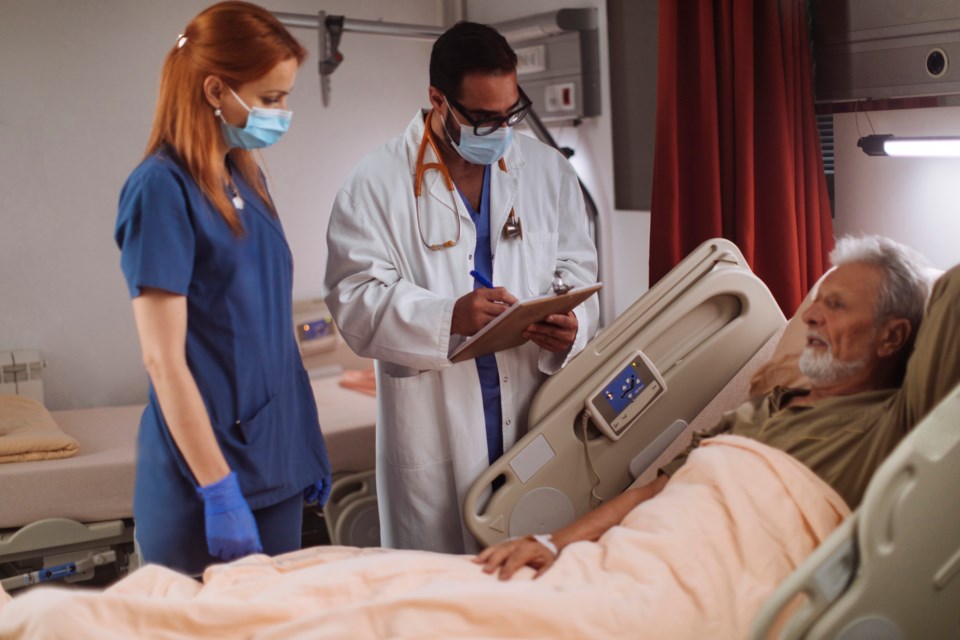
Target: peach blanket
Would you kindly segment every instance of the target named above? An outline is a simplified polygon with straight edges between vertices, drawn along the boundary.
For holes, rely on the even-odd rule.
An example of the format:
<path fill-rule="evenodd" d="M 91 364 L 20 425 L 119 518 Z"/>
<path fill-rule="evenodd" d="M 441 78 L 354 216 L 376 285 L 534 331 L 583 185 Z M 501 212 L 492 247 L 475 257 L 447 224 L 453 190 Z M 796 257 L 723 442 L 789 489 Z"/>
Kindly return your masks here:
<path fill-rule="evenodd" d="M 538 580 L 531 581 L 532 570 L 507 583 L 486 575 L 467 557 L 412 551 L 319 547 L 276 557 L 256 556 L 207 569 L 203 584 L 156 566 L 144 567 L 102 592 L 42 587 L 0 605 L 0 638 L 129 638 L 133 637 L 302 638 L 665 638 L 744 638 L 758 609 L 770 592 L 850 513 L 840 497 L 810 471 L 782 452 L 740 437 L 726 435 L 711 440 L 694 453 L 657 498 L 639 506 L 596 543 L 577 543 L 564 550 L 554 567 Z"/>

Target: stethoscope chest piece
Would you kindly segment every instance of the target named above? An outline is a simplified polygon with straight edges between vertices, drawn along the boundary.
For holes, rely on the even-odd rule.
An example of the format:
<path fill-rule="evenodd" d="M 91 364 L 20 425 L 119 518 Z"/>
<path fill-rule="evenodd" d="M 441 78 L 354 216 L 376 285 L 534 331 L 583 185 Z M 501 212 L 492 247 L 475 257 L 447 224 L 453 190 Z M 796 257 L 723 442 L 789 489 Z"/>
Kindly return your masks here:
<path fill-rule="evenodd" d="M 522 238 L 522 227 L 519 219 L 511 209 L 511 211 L 508 218 L 503 228 L 503 236 L 507 239 Z"/>
<path fill-rule="evenodd" d="M 566 293 L 573 288 L 571 285 L 567 285 L 562 281 L 561 274 L 559 270 L 554 272 L 554 277 L 552 283 L 552 289 L 556 295 L 561 295 Z"/>

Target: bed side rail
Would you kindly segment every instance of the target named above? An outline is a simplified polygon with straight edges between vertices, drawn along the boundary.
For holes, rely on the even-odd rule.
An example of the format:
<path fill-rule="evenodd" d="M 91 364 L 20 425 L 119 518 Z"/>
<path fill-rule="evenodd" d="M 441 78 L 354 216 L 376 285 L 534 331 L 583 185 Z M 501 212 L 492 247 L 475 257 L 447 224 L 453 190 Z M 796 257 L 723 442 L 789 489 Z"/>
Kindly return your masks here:
<path fill-rule="evenodd" d="M 956 615 L 960 592 L 960 395 L 959 384 L 897 447 L 872 478 L 860 508 L 817 549 L 769 598 L 753 623 L 752 639 L 783 638 L 876 638 L 880 640 L 960 637 L 960 616 Z"/>

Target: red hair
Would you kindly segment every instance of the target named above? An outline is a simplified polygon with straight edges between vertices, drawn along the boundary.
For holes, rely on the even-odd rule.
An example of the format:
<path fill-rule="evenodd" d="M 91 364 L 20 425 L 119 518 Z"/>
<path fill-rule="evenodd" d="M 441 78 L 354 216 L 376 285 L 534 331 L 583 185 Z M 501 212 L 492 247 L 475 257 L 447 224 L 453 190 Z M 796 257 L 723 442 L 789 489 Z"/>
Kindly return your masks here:
<path fill-rule="evenodd" d="M 254 4 L 240 1 L 225 1 L 207 8 L 193 19 L 184 32 L 185 41 L 178 40 L 167 55 L 162 71 L 158 101 L 146 152 L 150 156 L 165 145 L 172 147 L 185 167 L 237 236 L 242 235 L 243 227 L 225 191 L 223 158 L 218 154 L 218 144 L 222 136 L 220 122 L 204 95 L 203 84 L 206 77 L 212 75 L 219 77 L 229 86 L 236 87 L 263 77 L 281 62 L 293 58 L 301 65 L 308 52 L 270 12 Z M 230 149 L 229 156 L 247 184 L 251 185 L 272 210 L 272 204 L 261 177 L 259 167 L 252 153 L 242 149 Z"/>

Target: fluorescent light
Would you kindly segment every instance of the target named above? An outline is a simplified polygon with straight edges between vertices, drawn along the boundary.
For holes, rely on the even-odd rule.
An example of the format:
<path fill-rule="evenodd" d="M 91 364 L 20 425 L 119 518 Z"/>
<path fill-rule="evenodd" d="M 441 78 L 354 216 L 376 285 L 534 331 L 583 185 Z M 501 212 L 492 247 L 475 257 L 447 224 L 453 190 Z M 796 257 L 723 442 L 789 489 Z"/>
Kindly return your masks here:
<path fill-rule="evenodd" d="M 882 155 L 908 157 L 955 157 L 960 158 L 960 137 L 908 137 L 900 138 L 887 134 L 881 135 L 870 135 L 860 138 L 857 144 L 867 155 L 876 156 Z"/>
<path fill-rule="evenodd" d="M 914 156 L 937 157 L 960 157 L 960 138 L 895 138 L 885 141 L 884 150 L 888 156 Z"/>

